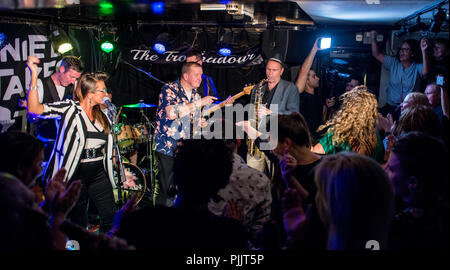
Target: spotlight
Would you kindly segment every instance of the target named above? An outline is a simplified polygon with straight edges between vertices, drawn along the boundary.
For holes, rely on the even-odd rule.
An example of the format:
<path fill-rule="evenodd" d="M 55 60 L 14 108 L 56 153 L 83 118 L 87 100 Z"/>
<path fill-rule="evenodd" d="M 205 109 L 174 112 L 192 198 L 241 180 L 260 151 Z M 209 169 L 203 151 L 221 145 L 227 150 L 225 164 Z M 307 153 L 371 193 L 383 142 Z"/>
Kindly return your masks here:
<path fill-rule="evenodd" d="M 55 49 L 61 54 L 63 54 L 73 49 L 70 39 L 65 32 L 61 28 L 57 27 L 52 32 L 50 38 L 52 44 L 54 49 Z"/>
<path fill-rule="evenodd" d="M 229 56 L 231 53 L 231 49 L 230 49 L 226 47 L 223 47 L 218 50 L 219 54 L 223 55 L 224 56 Z"/>
<path fill-rule="evenodd" d="M 115 48 L 115 43 L 116 45 L 117 40 L 115 37 L 115 33 L 113 32 L 109 32 L 105 33 L 102 33 L 101 36 L 102 36 L 99 41 L 100 47 L 103 52 L 108 53 L 112 52 Z"/>
<path fill-rule="evenodd" d="M 7 37 L 4 33 L 0 32 L 0 50 L 6 45 Z"/>
<path fill-rule="evenodd" d="M 331 47 L 331 40 L 333 40 L 329 37 L 321 37 L 319 40 L 319 48 L 322 49 L 327 49 Z"/>
<path fill-rule="evenodd" d="M 430 33 L 431 32 L 437 33 L 440 32 L 441 27 L 443 23 L 446 19 L 447 15 L 445 11 L 441 9 L 439 9 L 437 13 L 434 15 L 432 24 L 431 25 L 429 29 Z"/>
<path fill-rule="evenodd" d="M 165 4 L 164 2 L 153 2 L 151 5 L 153 13 L 159 15 L 163 13 Z"/>
<path fill-rule="evenodd" d="M 218 29 L 218 37 L 219 35 L 218 42 L 218 53 L 224 56 L 228 56 L 232 53 L 233 33 L 232 31 L 225 31 L 221 29 Z"/>
<path fill-rule="evenodd" d="M 110 15 L 114 13 L 114 4 L 107 0 L 100 0 L 98 3 L 99 10 L 98 8 L 98 10 L 100 15 L 102 16 L 106 16 Z"/>
<path fill-rule="evenodd" d="M 155 43 L 153 47 L 153 48 L 157 53 L 162 54 L 166 51 L 165 45 L 161 43 Z"/>
<path fill-rule="evenodd" d="M 162 54 L 166 51 L 166 49 L 169 44 L 169 34 L 165 32 L 164 33 L 160 33 L 157 37 L 154 44 L 153 48 L 157 53 Z"/>
<path fill-rule="evenodd" d="M 107 52 L 105 53 L 109 53 L 113 51 L 114 49 L 114 44 L 108 41 L 103 41 L 105 42 L 102 42 L 100 46 L 102 51 Z"/>

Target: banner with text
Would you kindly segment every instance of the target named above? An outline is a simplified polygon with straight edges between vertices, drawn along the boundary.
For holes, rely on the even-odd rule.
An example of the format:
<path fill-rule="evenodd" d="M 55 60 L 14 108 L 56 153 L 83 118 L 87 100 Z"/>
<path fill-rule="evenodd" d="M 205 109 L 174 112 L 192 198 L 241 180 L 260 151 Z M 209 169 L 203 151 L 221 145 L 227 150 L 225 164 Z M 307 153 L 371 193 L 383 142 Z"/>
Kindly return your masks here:
<path fill-rule="evenodd" d="M 230 68 L 247 66 L 258 65 L 264 62 L 262 55 L 262 50 L 260 46 L 257 46 L 241 52 L 231 54 L 227 56 L 224 56 L 215 51 L 205 51 L 202 58 L 203 64 L 212 65 L 217 68 Z M 167 64 L 182 63 L 186 61 L 186 55 L 191 48 L 187 46 L 185 47 L 181 47 L 177 49 L 167 51 L 161 54 L 157 53 L 151 48 L 146 47 L 125 49 L 124 58 L 130 62 L 136 64 Z"/>
<path fill-rule="evenodd" d="M 54 51 L 48 38 L 48 28 L 44 27 L 21 24 L 0 24 L 0 29 L 2 29 L 3 38 L 0 45 L 0 132 L 4 132 L 9 129 L 26 131 L 27 127 L 26 114 L 26 109 L 19 106 L 19 99 L 26 99 L 26 90 L 29 86 L 30 82 L 30 73 L 26 65 L 27 59 L 29 55 L 36 55 L 40 60 L 40 71 L 39 78 L 42 79 L 51 75 L 55 70 L 55 66 L 59 65 L 60 56 Z M 42 84 L 40 79 L 38 83 Z"/>

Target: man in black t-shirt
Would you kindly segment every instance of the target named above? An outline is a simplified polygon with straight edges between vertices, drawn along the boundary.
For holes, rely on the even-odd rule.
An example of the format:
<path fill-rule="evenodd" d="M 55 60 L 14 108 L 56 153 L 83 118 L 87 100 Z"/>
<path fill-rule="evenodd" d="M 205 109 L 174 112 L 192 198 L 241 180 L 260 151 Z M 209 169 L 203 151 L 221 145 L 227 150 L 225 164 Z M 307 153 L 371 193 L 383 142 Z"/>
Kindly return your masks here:
<path fill-rule="evenodd" d="M 323 99 L 316 90 L 319 86 L 320 79 L 317 75 L 315 71 L 311 69 L 314 58 L 318 50 L 322 50 L 318 46 L 318 39 L 316 39 L 312 49 L 302 65 L 296 82 L 300 95 L 300 112 L 304 117 L 308 124 L 313 140 L 318 139 L 319 134 L 316 132 L 318 127 L 324 122 L 327 112 L 327 107 L 325 104 Z"/>

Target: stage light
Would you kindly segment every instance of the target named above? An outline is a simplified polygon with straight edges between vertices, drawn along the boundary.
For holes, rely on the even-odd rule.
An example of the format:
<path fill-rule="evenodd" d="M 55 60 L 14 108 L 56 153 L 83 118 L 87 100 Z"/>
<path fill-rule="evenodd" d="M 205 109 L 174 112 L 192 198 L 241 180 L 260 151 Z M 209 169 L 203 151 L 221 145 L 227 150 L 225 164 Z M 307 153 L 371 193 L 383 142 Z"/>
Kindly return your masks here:
<path fill-rule="evenodd" d="M 52 44 L 54 49 L 61 54 L 63 54 L 67 52 L 72 50 L 73 48 L 71 41 L 65 32 L 61 28 L 57 27 L 52 31 L 50 38 Z"/>
<path fill-rule="evenodd" d="M 153 2 L 151 6 L 152 8 L 152 10 L 154 14 L 158 14 L 158 15 L 163 13 L 165 4 L 164 2 Z"/>
<path fill-rule="evenodd" d="M 218 53 L 224 56 L 229 56 L 232 52 L 233 36 L 233 32 L 231 31 L 226 31 L 220 28 L 218 30 Z"/>
<path fill-rule="evenodd" d="M 113 51 L 114 49 L 114 44 L 108 41 L 103 41 L 105 42 L 102 42 L 100 46 L 102 50 L 103 51 L 107 53 L 109 53 Z"/>
<path fill-rule="evenodd" d="M 101 16 L 105 16 L 110 15 L 114 13 L 114 6 L 110 1 L 104 0 L 100 0 L 98 6 L 99 4 L 99 12 Z"/>
<path fill-rule="evenodd" d="M 118 38 L 115 37 L 115 33 L 116 29 L 111 25 L 107 25 L 105 29 L 101 30 L 99 30 L 99 37 L 97 40 L 101 50 L 106 53 L 111 53 L 115 48 L 117 41 Z"/>
<path fill-rule="evenodd" d="M 156 37 L 155 42 L 153 46 L 153 48 L 157 53 L 162 54 L 166 51 L 169 45 L 170 41 L 170 37 L 168 33 L 166 32 L 162 32 L 164 33 L 161 33 Z"/>
<path fill-rule="evenodd" d="M 322 49 L 327 49 L 331 47 L 331 38 L 329 37 L 321 37 L 319 40 L 319 48 Z"/>
<path fill-rule="evenodd" d="M 164 44 L 160 43 L 155 43 L 153 47 L 153 48 L 157 53 L 162 54 L 166 51 L 166 48 Z"/>
<path fill-rule="evenodd" d="M 224 55 L 222 56 L 227 56 L 231 55 L 231 49 L 224 47 L 222 48 L 221 48 L 218 50 L 219 54 Z"/>
<path fill-rule="evenodd" d="M 0 32 L 0 50 L 6 45 L 7 37 L 5 34 Z"/>

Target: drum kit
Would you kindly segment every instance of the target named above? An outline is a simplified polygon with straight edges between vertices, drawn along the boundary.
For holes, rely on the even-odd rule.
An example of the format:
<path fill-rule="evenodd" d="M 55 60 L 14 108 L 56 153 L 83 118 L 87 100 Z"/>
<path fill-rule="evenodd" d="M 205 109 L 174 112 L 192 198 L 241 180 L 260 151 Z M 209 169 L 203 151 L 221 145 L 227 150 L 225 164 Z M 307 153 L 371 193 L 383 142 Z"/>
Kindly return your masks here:
<path fill-rule="evenodd" d="M 156 173 L 156 162 L 152 148 L 154 125 L 147 116 L 148 109 L 156 108 L 156 105 L 143 103 L 142 99 L 138 104 L 125 105 L 120 108 L 116 116 L 115 124 L 116 143 L 122 165 L 121 169 L 123 173 L 121 176 L 122 180 L 117 179 L 117 182 L 121 181 L 121 183 L 115 191 L 116 202 L 120 205 L 127 200 L 135 193 L 137 197 L 135 203 L 136 205 L 141 202 L 145 194 L 151 195 L 153 191 L 154 181 Z M 139 110 L 140 120 L 133 124 L 122 111 L 124 108 L 131 110 L 130 113 Z M 118 179 L 120 174 L 117 174 Z"/>

